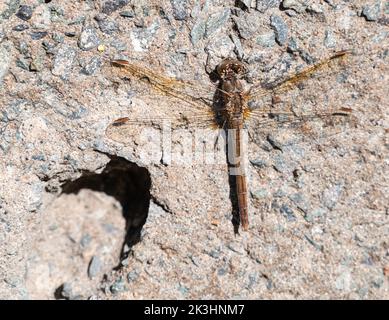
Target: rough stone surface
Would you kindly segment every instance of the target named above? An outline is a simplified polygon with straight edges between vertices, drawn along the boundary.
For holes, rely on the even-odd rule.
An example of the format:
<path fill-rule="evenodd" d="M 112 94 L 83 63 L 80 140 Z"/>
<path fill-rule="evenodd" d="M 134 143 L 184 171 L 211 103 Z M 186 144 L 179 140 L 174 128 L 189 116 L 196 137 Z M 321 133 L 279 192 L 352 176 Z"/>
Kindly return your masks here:
<path fill-rule="evenodd" d="M 389 299 L 389 235 L 388 112 L 389 34 L 387 1 L 381 1 L 379 12 L 375 9 L 377 1 L 282 1 L 283 7 L 276 1 L 185 1 L 185 11 L 174 1 L 100 1 L 98 6 L 92 1 L 8 1 L 0 3 L 0 299 Z M 331 64 L 300 84 L 271 96 L 260 93 L 249 105 L 255 110 L 248 120 L 247 173 L 249 184 L 249 231 L 234 233 L 231 195 L 223 136 L 215 139 L 214 130 L 195 131 L 195 128 L 209 128 L 209 115 L 203 112 L 207 102 L 213 100 L 216 86 L 213 71 L 222 58 L 241 56 L 249 69 L 243 84 L 270 87 L 293 74 L 346 48 L 351 52 L 346 59 Z M 170 77 L 191 81 L 203 89 L 197 89 L 188 82 L 175 88 L 196 98 L 189 104 L 161 92 L 176 81 L 159 77 L 159 90 L 150 88 L 153 73 L 148 73 L 141 81 L 108 63 L 113 59 L 124 59 Z M 157 123 L 161 119 L 195 119 L 195 126 L 171 132 L 171 151 L 158 149 L 161 131 Z M 193 159 L 184 147 L 201 133 L 201 143 L 212 151 Z M 316 117 L 341 108 L 352 108 L 352 117 Z M 119 125 L 107 128 L 112 121 L 124 117 L 138 119 L 131 128 Z M 21 20 L 17 13 L 21 5 L 32 6 L 33 13 L 30 19 Z M 154 120 L 152 129 L 142 132 L 148 116 Z M 298 122 L 295 115 L 305 115 Z"/>
<path fill-rule="evenodd" d="M 87 26 L 89 27 L 85 27 L 81 33 L 78 43 L 79 47 L 83 50 L 87 51 L 97 47 L 100 41 L 98 35 L 96 31 L 93 27 Z M 104 32 L 103 30 L 109 30 L 104 28 L 105 29 L 101 30 Z"/>
<path fill-rule="evenodd" d="M 173 8 L 173 15 L 175 19 L 180 21 L 182 20 L 186 20 L 186 19 L 188 15 L 188 1 L 186 0 L 171 0 L 171 4 Z"/>
<path fill-rule="evenodd" d="M 279 16 L 275 15 L 272 15 L 271 18 L 271 26 L 274 28 L 276 36 L 276 41 L 281 45 L 285 44 L 287 40 L 288 36 L 288 28 L 286 24 L 283 19 Z"/>

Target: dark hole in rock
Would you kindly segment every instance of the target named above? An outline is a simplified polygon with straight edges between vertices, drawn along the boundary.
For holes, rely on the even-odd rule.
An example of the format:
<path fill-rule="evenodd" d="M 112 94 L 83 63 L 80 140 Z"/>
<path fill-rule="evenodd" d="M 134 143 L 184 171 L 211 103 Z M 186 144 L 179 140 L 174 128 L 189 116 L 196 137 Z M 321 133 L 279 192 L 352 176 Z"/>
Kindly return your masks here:
<path fill-rule="evenodd" d="M 147 219 L 150 202 L 150 196 L 151 180 L 148 170 L 117 156 L 110 156 L 111 160 L 106 166 L 102 173 L 98 174 L 91 172 L 85 172 L 81 177 L 76 180 L 67 182 L 62 186 L 62 193 L 68 194 L 72 193 L 76 194 L 82 189 L 88 189 L 103 192 L 119 201 L 122 207 L 122 214 L 126 221 L 126 234 L 122 249 L 122 257 L 123 259 L 132 246 L 140 241 L 141 230 Z"/>

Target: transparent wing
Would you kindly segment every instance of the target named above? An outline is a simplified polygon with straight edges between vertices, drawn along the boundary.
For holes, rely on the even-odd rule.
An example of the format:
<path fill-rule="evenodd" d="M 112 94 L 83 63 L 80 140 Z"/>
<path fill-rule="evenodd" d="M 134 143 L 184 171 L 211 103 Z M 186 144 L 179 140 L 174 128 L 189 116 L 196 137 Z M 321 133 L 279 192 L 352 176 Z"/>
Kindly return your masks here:
<path fill-rule="evenodd" d="M 249 135 L 251 139 L 259 143 L 265 138 L 270 142 L 273 147 L 283 150 L 282 147 L 294 145 L 306 142 L 315 142 L 324 141 L 329 138 L 345 132 L 350 129 L 356 127 L 356 119 L 352 114 L 352 109 L 344 107 L 332 112 L 319 113 L 315 114 L 302 114 L 298 115 L 292 112 L 276 112 L 272 111 L 266 114 L 261 117 L 257 116 L 253 118 L 248 123 Z M 269 139 L 269 137 L 279 137 L 276 139 Z"/>
<path fill-rule="evenodd" d="M 341 94 L 342 90 L 343 80 L 339 81 L 338 77 L 340 73 L 337 67 L 343 65 L 340 63 L 350 52 L 348 51 L 338 51 L 330 57 L 319 62 L 288 78 L 264 85 L 257 85 L 248 92 L 247 100 L 250 105 L 245 115 L 247 123 L 257 132 L 260 131 L 264 132 L 283 128 L 294 129 L 295 134 L 304 133 L 308 137 L 329 136 L 339 133 L 351 123 L 355 123 L 355 119 L 352 115 L 352 109 L 347 107 L 334 108 L 328 106 L 343 104 L 346 102 Z M 264 97 L 273 97 L 272 104 L 267 101 L 268 107 L 264 107 L 259 104 L 255 105 L 255 103 Z M 293 92 L 292 88 L 300 89 Z"/>
<path fill-rule="evenodd" d="M 117 67 L 123 70 L 125 74 L 156 90 L 163 95 L 168 95 L 177 99 L 179 99 L 190 105 L 194 108 L 201 110 L 212 105 L 214 92 L 216 87 L 200 85 L 188 80 L 178 80 L 174 78 L 164 76 L 153 71 L 145 67 L 133 64 L 125 60 L 113 60 L 111 62 L 112 66 Z"/>
<path fill-rule="evenodd" d="M 290 76 L 285 79 L 277 80 L 273 82 L 264 84 L 265 83 L 257 83 L 252 86 L 247 96 L 247 100 L 252 100 L 259 99 L 266 96 L 273 95 L 278 95 L 283 93 L 295 87 L 296 87 L 304 81 L 310 78 L 316 74 L 321 71 L 327 72 L 332 70 L 333 72 L 335 66 L 339 65 L 347 56 L 352 53 L 349 51 L 345 50 L 334 53 L 332 56 L 304 69 L 302 71 Z"/>
<path fill-rule="evenodd" d="M 163 76 L 147 68 L 132 64 L 124 60 L 113 60 L 112 65 L 119 68 L 130 81 L 129 90 L 135 91 L 136 96 L 130 99 L 131 101 L 128 116 L 117 119 L 106 128 L 106 135 L 110 138 L 116 141 L 123 142 L 127 141 L 141 130 L 151 128 L 155 128 L 162 129 L 163 126 L 168 126 L 173 129 L 178 128 L 205 128 L 216 127 L 212 105 L 213 92 L 194 83 L 189 81 L 178 80 Z"/>

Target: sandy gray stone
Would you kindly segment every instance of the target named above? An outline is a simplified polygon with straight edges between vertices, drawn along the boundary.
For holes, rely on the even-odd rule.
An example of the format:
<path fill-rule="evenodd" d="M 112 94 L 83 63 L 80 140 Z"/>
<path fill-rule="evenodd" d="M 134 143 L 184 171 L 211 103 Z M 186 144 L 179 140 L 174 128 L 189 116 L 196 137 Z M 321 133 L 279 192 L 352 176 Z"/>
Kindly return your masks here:
<path fill-rule="evenodd" d="M 0 15 L 2 19 L 9 19 L 17 10 L 21 2 L 20 0 L 8 0 L 4 5 L 4 11 L 2 11 Z M 3 7 L 2 8 L 3 10 Z"/>
<path fill-rule="evenodd" d="M 275 33 L 273 32 L 269 32 L 264 34 L 263 34 L 256 37 L 256 42 L 259 44 L 264 47 L 272 47 L 276 44 L 275 39 Z"/>
<path fill-rule="evenodd" d="M 11 43 L 9 42 L 4 42 L 0 44 L 0 86 L 1 86 L 3 78 L 7 73 L 11 62 L 12 56 L 10 53 L 11 47 Z"/>
<path fill-rule="evenodd" d="M 16 25 L 15 28 L 14 26 L 12 30 L 21 32 L 22 31 L 29 29 L 29 26 L 25 24 L 18 24 L 20 25 Z"/>
<path fill-rule="evenodd" d="M 20 6 L 16 14 L 17 17 L 25 21 L 27 21 L 30 19 L 31 19 L 33 13 L 33 9 L 31 6 L 25 5 L 21 5 L 23 6 Z"/>
<path fill-rule="evenodd" d="M 109 35 L 115 33 L 118 29 L 118 25 L 115 21 L 111 20 L 107 17 L 103 15 L 97 15 L 95 18 L 95 19 L 98 23 L 100 30 L 104 33 Z"/>
<path fill-rule="evenodd" d="M 82 72 L 87 75 L 92 75 L 99 69 L 102 64 L 102 62 L 100 58 L 95 56 L 96 57 L 92 57 L 85 65 L 82 69 L 81 72 Z"/>
<path fill-rule="evenodd" d="M 53 75 L 60 76 L 64 78 L 66 78 L 70 71 L 76 56 L 76 51 L 74 48 L 64 44 L 60 46 L 57 53 L 54 58 L 53 66 L 51 71 Z"/>
<path fill-rule="evenodd" d="M 256 1 L 256 10 L 260 11 L 262 13 L 266 12 L 269 8 L 273 8 L 279 6 L 281 1 L 282 0 L 264 0 L 262 1 Z"/>
<path fill-rule="evenodd" d="M 107 0 L 106 2 L 105 0 L 102 6 L 102 12 L 106 14 L 110 14 L 126 6 L 129 2 L 129 0 Z"/>
<path fill-rule="evenodd" d="M 240 40 L 237 35 L 236 36 L 233 32 L 230 36 L 235 46 L 235 52 L 237 56 L 239 59 L 243 59 L 244 55 L 244 51 Z"/>
<path fill-rule="evenodd" d="M 98 35 L 96 31 L 93 27 L 89 26 L 83 28 L 78 41 L 78 45 L 82 50 L 87 51 L 97 47 L 100 42 Z"/>
<path fill-rule="evenodd" d="M 127 290 L 127 288 L 125 282 L 122 278 L 119 278 L 112 286 L 111 284 L 110 290 L 113 294 L 117 294 Z"/>
<path fill-rule="evenodd" d="M 239 16 L 234 16 L 232 17 L 235 24 L 238 30 L 240 36 L 244 39 L 249 39 L 254 36 L 254 35 L 258 30 L 259 26 L 258 25 L 258 17 L 245 13 Z"/>
<path fill-rule="evenodd" d="M 297 13 L 301 13 L 305 11 L 307 7 L 307 1 L 303 0 L 283 0 L 282 3 L 283 8 L 287 9 L 291 9 L 297 12 Z"/>
<path fill-rule="evenodd" d="M 334 35 L 332 31 L 328 30 L 325 31 L 324 45 L 328 48 L 334 48 L 336 45 L 336 40 Z"/>
<path fill-rule="evenodd" d="M 44 31 L 39 31 L 41 32 L 32 32 L 30 35 L 32 40 L 38 40 L 42 39 L 47 36 L 48 32 Z"/>
<path fill-rule="evenodd" d="M 173 16 L 176 20 L 183 21 L 181 20 L 186 20 L 188 16 L 188 4 L 187 0 L 172 0 L 170 1 L 173 9 Z"/>
<path fill-rule="evenodd" d="M 133 47 L 135 51 L 143 51 L 148 49 L 156 34 L 160 27 L 160 23 L 157 19 L 146 28 L 139 28 L 133 31 L 132 30 L 131 38 Z"/>
<path fill-rule="evenodd" d="M 227 22 L 230 17 L 230 13 L 231 13 L 230 9 L 226 8 L 209 16 L 209 17 L 206 23 L 205 36 L 208 37 L 218 32 L 218 30 L 224 26 Z"/>
<path fill-rule="evenodd" d="M 97 276 L 101 271 L 102 267 L 102 263 L 99 257 L 97 256 L 93 256 L 90 262 L 88 269 L 88 275 L 91 279 Z"/>
<path fill-rule="evenodd" d="M 286 43 L 288 36 L 288 28 L 286 24 L 283 19 L 279 16 L 275 15 L 272 15 L 271 18 L 271 25 L 274 29 L 277 43 L 281 45 L 283 45 Z"/>
<path fill-rule="evenodd" d="M 193 27 L 191 30 L 191 35 L 190 33 L 192 44 L 195 45 L 202 39 L 205 34 L 206 26 L 206 20 L 203 18 L 198 18 Z"/>
<path fill-rule="evenodd" d="M 367 21 L 375 21 L 378 19 L 381 9 L 381 1 L 378 1 L 374 3 L 376 4 L 371 5 L 367 5 L 363 7 L 362 11 L 362 15 L 364 16 Z"/>

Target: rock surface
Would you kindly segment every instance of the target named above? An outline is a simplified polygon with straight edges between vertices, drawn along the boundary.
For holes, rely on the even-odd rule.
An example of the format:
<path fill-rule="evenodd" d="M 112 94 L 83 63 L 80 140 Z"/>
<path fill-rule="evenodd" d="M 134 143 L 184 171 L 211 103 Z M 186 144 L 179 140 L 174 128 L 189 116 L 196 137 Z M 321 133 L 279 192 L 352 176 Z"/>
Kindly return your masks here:
<path fill-rule="evenodd" d="M 90 1 L 6 1 L 0 5 L 0 299 L 167 299 L 389 299 L 389 224 L 388 113 L 389 33 L 387 5 L 385 1 L 323 1 L 317 3 L 302 1 L 226 1 L 102 1 L 96 6 Z M 109 59 L 126 59 L 172 77 L 194 81 L 206 89 L 194 93 L 212 100 L 215 87 L 211 80 L 214 67 L 225 57 L 240 57 L 249 66 L 246 82 L 270 84 L 346 48 L 351 51 L 347 59 L 318 74 L 292 90 L 252 101 L 253 107 L 272 108 L 274 119 L 286 126 L 265 126 L 266 121 L 253 117 L 248 146 L 249 211 L 250 227 L 248 232 L 234 232 L 230 186 L 224 150 L 220 147 L 216 164 L 190 162 L 183 151 L 189 131 L 173 131 L 171 145 L 174 158 L 151 146 L 159 137 L 160 130 L 151 131 L 146 140 L 126 132 L 121 136 L 111 136 L 106 129 L 114 119 L 133 115 L 167 117 L 165 110 L 190 110 L 200 124 L 205 115 L 195 107 L 149 89 L 146 82 L 138 82 L 109 64 Z M 311 121 L 304 124 L 284 121 L 291 114 L 324 113 L 341 107 L 353 109 L 351 122 Z"/>

